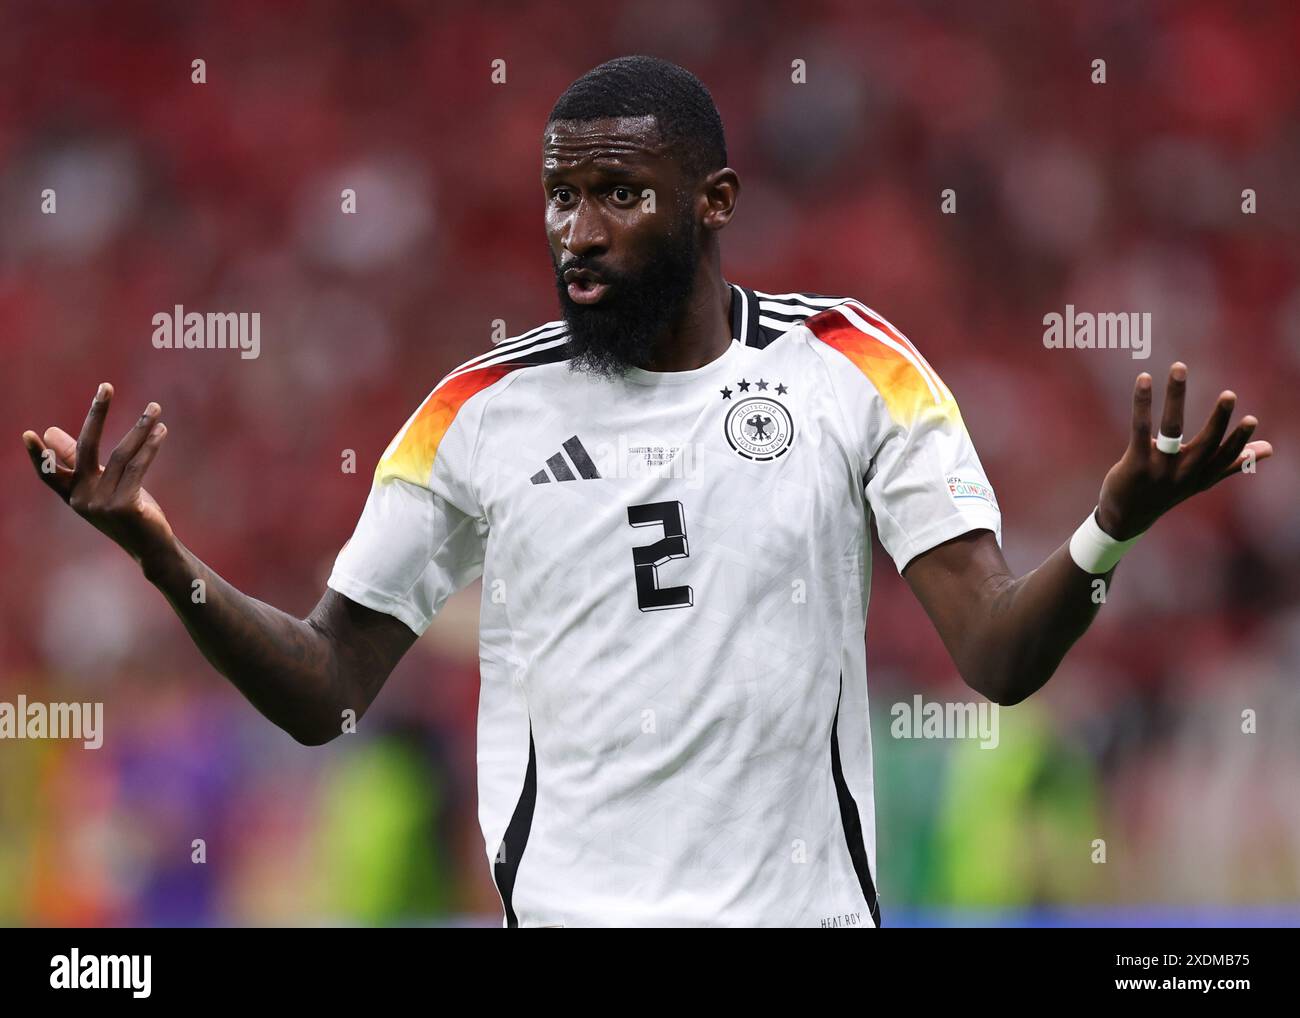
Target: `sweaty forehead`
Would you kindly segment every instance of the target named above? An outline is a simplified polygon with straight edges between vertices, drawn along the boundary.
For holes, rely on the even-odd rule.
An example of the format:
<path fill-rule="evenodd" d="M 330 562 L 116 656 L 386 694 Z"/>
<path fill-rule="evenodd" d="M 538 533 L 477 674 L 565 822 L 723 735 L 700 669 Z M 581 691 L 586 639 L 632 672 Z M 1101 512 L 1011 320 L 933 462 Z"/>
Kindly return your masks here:
<path fill-rule="evenodd" d="M 634 117 L 617 117 L 588 120 L 555 120 L 547 125 L 543 141 L 543 172 L 576 165 L 586 161 L 604 159 L 631 162 L 651 161 L 667 153 L 669 147 L 662 138 L 654 114 Z"/>

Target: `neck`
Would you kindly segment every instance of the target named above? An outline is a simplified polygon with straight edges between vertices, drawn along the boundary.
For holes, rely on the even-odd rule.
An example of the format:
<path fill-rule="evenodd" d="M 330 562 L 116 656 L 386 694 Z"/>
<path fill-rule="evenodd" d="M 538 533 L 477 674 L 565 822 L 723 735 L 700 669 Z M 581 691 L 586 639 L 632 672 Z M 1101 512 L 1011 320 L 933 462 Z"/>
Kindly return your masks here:
<path fill-rule="evenodd" d="M 718 259 L 701 259 L 691 297 L 679 318 L 671 324 L 664 342 L 659 346 L 660 354 L 650 363 L 641 366 L 648 370 L 660 372 L 686 371 L 704 366 L 721 356 L 732 343 L 731 314 L 732 289 L 722 278 Z"/>

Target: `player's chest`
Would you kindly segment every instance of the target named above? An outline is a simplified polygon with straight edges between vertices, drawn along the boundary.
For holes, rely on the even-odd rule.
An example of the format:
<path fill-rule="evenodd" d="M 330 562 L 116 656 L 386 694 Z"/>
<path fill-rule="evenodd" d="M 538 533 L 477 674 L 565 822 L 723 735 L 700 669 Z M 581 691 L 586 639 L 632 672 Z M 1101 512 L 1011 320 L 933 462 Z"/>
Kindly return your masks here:
<path fill-rule="evenodd" d="M 509 427 L 494 427 L 477 454 L 480 490 L 493 538 L 516 562 L 623 560 L 631 547 L 649 567 L 686 554 L 727 559 L 763 556 L 784 561 L 808 560 L 808 548 L 826 533 L 862 527 L 861 477 L 834 398 L 797 374 L 779 371 L 733 371 L 734 375 L 673 391 L 628 389 L 584 398 L 536 400 L 511 417 Z"/>

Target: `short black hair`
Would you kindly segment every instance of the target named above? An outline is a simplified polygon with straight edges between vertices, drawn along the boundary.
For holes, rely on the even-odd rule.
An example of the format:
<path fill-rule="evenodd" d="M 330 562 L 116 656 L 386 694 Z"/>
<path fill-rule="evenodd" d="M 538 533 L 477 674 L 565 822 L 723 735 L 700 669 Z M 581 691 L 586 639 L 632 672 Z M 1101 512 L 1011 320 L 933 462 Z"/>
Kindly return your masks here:
<path fill-rule="evenodd" d="M 672 62 L 644 55 L 618 57 L 594 68 L 575 80 L 558 99 L 548 117 L 547 124 L 557 120 L 586 120 L 610 117 L 630 117 L 654 115 L 662 137 L 675 152 L 684 170 L 694 181 L 728 164 L 722 121 L 710 92 L 694 74 Z"/>

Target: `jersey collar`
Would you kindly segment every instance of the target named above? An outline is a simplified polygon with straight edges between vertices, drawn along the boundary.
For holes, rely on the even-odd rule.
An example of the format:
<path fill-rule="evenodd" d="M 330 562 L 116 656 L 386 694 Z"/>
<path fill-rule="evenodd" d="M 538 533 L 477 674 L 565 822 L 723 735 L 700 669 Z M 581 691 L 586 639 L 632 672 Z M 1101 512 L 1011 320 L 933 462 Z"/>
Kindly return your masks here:
<path fill-rule="evenodd" d="M 759 312 L 757 299 L 753 291 L 737 284 L 727 282 L 732 292 L 731 309 L 731 329 L 733 339 L 746 346 L 756 346 L 759 336 Z"/>

